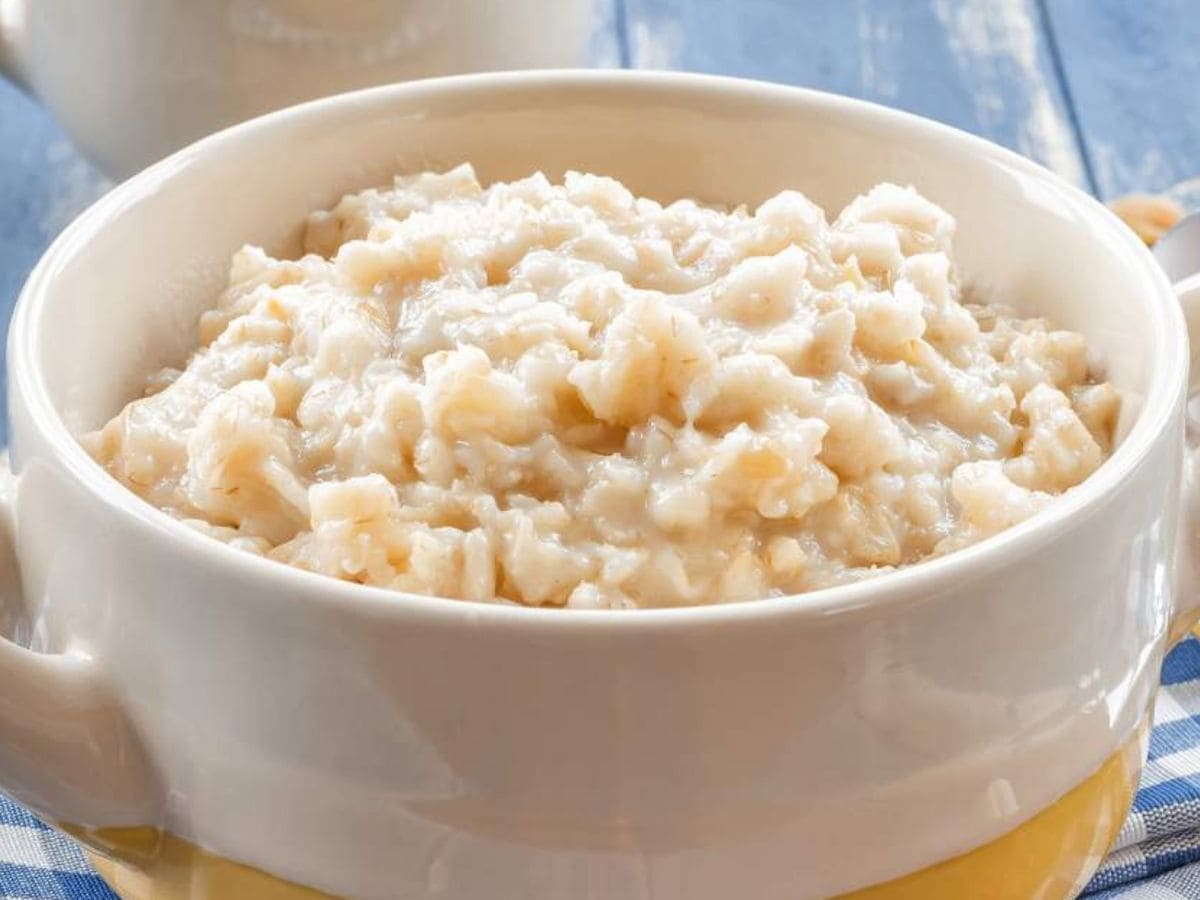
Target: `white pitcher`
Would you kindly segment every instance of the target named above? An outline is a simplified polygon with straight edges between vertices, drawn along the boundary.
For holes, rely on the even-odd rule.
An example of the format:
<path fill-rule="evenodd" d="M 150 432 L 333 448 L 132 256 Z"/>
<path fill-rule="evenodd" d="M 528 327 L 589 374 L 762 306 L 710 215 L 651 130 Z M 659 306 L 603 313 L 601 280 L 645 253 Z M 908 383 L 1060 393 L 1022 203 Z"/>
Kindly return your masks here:
<path fill-rule="evenodd" d="M 0 0 L 0 70 L 31 90 L 52 109 L 73 139 L 110 174 L 122 177 L 209 132 L 241 120 L 300 101 L 365 86 L 441 74 L 495 69 L 575 66 L 587 62 L 595 0 L 238 0 Z"/>

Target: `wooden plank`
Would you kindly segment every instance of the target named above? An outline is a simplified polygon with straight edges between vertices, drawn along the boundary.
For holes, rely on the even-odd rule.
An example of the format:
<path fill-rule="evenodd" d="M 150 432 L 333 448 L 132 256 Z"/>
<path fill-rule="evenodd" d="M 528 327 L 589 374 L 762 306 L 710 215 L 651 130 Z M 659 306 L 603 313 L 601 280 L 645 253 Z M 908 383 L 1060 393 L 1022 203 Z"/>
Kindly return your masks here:
<path fill-rule="evenodd" d="M 743 0 L 734 4 L 703 0 L 626 0 L 631 63 L 636 67 L 684 69 L 757 78 L 813 87 L 872 100 L 928 116 L 982 135 L 1014 149 L 1050 167 L 1076 183 L 1086 185 L 1087 178 L 1037 0 L 923 0 L 846 0 L 834 4 L 818 0 Z"/>
<path fill-rule="evenodd" d="M 36 103 L 0 77 L 0 329 L 6 330 L 16 297 L 30 270 L 57 233 L 111 184 L 80 156 L 47 114 Z M 7 441 L 6 397 L 0 392 L 0 446 Z M 0 389 L 3 385 L 4 343 L 0 341 Z"/>
<path fill-rule="evenodd" d="M 31 99 L 0 78 L 0 304 L 10 307 L 21 284 L 38 256 L 64 226 L 112 184 L 78 153 L 45 111 Z"/>
<path fill-rule="evenodd" d="M 625 9 L 623 0 L 594 0 L 593 14 L 594 18 L 589 50 L 588 62 L 590 66 L 600 68 L 628 67 L 628 48 L 624 23 Z"/>
<path fill-rule="evenodd" d="M 1063 68 L 1099 193 L 1107 197 L 1138 190 L 1161 191 L 1180 181 L 1200 176 L 1200 6 L 1193 0 L 1046 0 L 1046 7 Z"/>

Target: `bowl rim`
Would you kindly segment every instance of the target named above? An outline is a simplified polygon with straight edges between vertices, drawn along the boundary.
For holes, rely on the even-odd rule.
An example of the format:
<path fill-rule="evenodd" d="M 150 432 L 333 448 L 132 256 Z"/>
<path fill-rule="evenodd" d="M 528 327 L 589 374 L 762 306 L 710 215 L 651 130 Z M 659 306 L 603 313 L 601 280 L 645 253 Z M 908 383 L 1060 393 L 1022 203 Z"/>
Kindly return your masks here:
<path fill-rule="evenodd" d="M 289 603 L 304 599 L 370 615 L 420 616 L 425 619 L 541 628 L 634 629 L 773 620 L 785 615 L 816 619 L 887 607 L 932 596 L 951 584 L 1015 559 L 1069 528 L 1072 521 L 1091 512 L 1147 457 L 1182 406 L 1186 383 L 1187 339 L 1183 316 L 1168 280 L 1145 246 L 1100 202 L 1037 163 L 985 139 L 934 120 L 867 101 L 811 89 L 734 77 L 659 71 L 563 69 L 457 75 L 373 87 L 309 101 L 226 128 L 181 149 L 114 188 L 75 219 L 44 252 L 19 295 L 8 337 L 8 388 L 11 402 L 19 394 L 30 423 L 85 493 L 204 564 L 240 577 L 261 581 L 267 591 L 290 591 Z M 46 292 L 57 271 L 115 214 L 152 193 L 200 160 L 338 110 L 358 105 L 381 110 L 396 102 L 512 90 L 593 90 L 605 88 L 633 92 L 652 89 L 693 95 L 740 94 L 794 104 L 939 138 L 1017 174 L 1051 186 L 1095 227 L 1124 244 L 1141 261 L 1147 310 L 1153 321 L 1153 367 L 1143 406 L 1128 434 L 1094 474 L 1033 517 L 971 546 L 857 581 L 802 593 L 735 603 L 627 610 L 578 610 L 442 598 L 343 581 L 238 550 L 193 529 L 129 491 L 92 459 L 69 429 L 52 402 L 38 358 L 37 343 Z"/>

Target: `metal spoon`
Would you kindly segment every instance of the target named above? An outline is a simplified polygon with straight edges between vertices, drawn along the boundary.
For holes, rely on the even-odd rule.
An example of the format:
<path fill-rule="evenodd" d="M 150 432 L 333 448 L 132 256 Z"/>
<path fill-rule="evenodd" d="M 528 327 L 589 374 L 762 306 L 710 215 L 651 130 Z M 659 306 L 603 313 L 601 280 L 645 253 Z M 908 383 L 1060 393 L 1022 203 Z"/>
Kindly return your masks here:
<path fill-rule="evenodd" d="M 1157 241 L 1152 249 L 1153 254 L 1173 284 L 1200 271 L 1200 212 L 1193 212 L 1180 220 Z"/>

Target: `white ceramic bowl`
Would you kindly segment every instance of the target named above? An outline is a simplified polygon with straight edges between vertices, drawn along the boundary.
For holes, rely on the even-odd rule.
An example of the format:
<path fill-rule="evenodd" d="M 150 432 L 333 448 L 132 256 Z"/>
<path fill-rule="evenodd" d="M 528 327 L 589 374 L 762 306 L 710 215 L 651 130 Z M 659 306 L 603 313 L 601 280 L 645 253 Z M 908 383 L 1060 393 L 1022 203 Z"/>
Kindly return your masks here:
<path fill-rule="evenodd" d="M 188 846 L 289 881 L 355 897 L 797 899 L 826 896 L 914 874 L 920 893 L 874 895 L 941 897 L 937 873 L 970 860 L 984 880 L 1009 838 L 1042 828 L 1047 861 L 1025 855 L 1005 873 L 1018 892 L 1025 873 L 1065 894 L 1091 870 L 1125 811 L 1172 612 L 1188 351 L 1183 320 L 1169 285 L 1146 251 L 1102 206 L 1035 165 L 979 139 L 912 116 L 834 96 L 763 84 L 688 75 L 560 72 L 451 78 L 338 96 L 271 115 L 208 138 L 119 187 L 75 222 L 46 254 L 23 292 L 8 343 L 16 552 L 34 648 L 0 643 L 0 784 L 32 806 L 152 872 L 170 846 Z M 962 552 L 853 585 L 741 605 L 621 613 L 524 609 L 406 596 L 336 582 L 235 551 L 191 531 L 115 484 L 74 441 L 133 397 L 148 370 L 185 358 L 199 312 L 214 300 L 232 252 L 246 240 L 286 251 L 305 213 L 394 174 L 470 160 L 485 180 L 575 168 L 611 174 L 648 196 L 753 203 L 789 186 L 834 209 L 881 179 L 913 184 L 958 217 L 960 265 L 978 288 L 1085 334 L 1125 396 L 1119 448 L 1093 477 L 1032 520 Z M 1078 808 L 1083 846 L 1045 828 Z M 120 825 L 162 829 L 164 843 L 133 847 Z"/>

